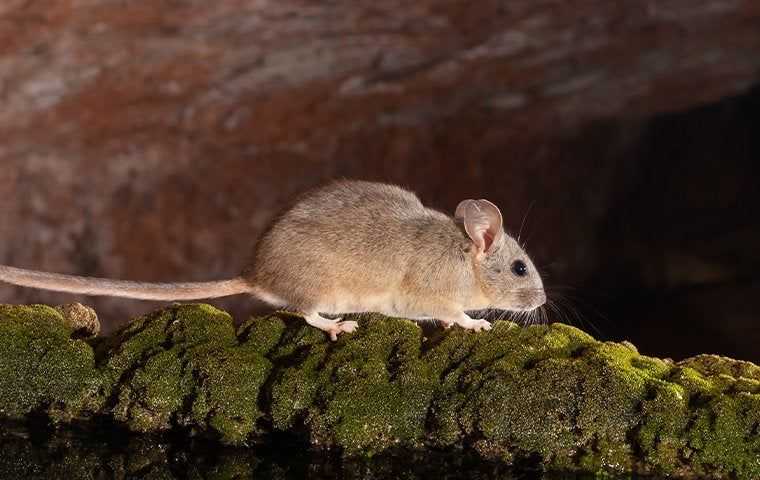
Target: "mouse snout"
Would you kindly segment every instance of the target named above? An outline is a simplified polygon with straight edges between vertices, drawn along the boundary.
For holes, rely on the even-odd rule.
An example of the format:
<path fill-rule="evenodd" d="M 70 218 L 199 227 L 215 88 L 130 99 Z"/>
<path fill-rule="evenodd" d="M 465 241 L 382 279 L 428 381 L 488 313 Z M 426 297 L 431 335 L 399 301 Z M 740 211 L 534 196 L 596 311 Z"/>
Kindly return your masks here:
<path fill-rule="evenodd" d="M 545 304 L 547 300 L 546 294 L 543 289 L 533 290 L 529 296 L 528 301 L 526 306 L 526 310 L 533 310 L 538 308 Z"/>
<path fill-rule="evenodd" d="M 545 292 L 542 288 L 538 293 L 534 307 L 535 308 L 537 308 L 545 304 L 547 300 L 547 297 Z"/>
<path fill-rule="evenodd" d="M 546 294 L 543 288 L 525 288 L 513 295 L 509 295 L 505 298 L 505 302 L 501 303 L 501 308 L 518 311 L 530 311 L 538 308 L 545 304 L 547 300 Z"/>

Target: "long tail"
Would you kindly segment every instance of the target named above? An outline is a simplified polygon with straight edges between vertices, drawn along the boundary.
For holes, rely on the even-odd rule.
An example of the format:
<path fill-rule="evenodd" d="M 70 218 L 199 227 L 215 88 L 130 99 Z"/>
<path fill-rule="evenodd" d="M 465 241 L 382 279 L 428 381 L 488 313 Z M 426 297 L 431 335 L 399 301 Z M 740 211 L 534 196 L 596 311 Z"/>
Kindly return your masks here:
<path fill-rule="evenodd" d="M 0 265 L 0 281 L 21 286 L 54 291 L 96 296 L 108 296 L 161 301 L 206 299 L 251 292 L 255 288 L 240 277 L 227 280 L 207 282 L 175 283 L 148 283 L 116 280 L 51 273 L 22 269 Z"/>

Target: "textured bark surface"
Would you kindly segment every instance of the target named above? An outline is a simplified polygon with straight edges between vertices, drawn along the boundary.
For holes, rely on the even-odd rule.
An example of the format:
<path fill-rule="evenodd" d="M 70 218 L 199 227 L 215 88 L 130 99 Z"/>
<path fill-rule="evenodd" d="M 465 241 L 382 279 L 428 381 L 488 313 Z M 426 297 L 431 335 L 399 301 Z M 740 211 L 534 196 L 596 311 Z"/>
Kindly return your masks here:
<path fill-rule="evenodd" d="M 760 474 L 760 366 L 708 354 L 676 362 L 640 355 L 631 343 L 598 342 L 578 329 L 561 324 L 522 328 L 500 320 L 490 332 L 475 333 L 456 328 L 425 338 L 417 323 L 368 315 L 359 318 L 360 330 L 333 343 L 300 319 L 284 314 L 249 320 L 236 330 L 228 314 L 207 305 L 175 306 L 138 319 L 112 337 L 86 341 L 73 339 L 78 332 L 64 316 L 72 309 L 58 310 L 43 306 L 0 306 L 0 416 L 5 419 L 46 418 L 57 424 L 77 423 L 103 434 L 103 419 L 138 433 L 172 432 L 185 437 L 202 436 L 228 445 L 250 446 L 275 434 L 310 443 L 317 450 L 335 449 L 350 458 L 406 452 L 462 452 L 505 465 L 533 462 L 549 470 L 620 474 L 633 472 L 691 478 L 722 478 L 756 479 Z M 73 458 L 61 466 L 95 468 L 85 454 L 80 466 Z M 21 469 L 15 458 L 0 462 L 0 469 Z"/>
<path fill-rule="evenodd" d="M 540 225 L 532 237 L 533 251 L 544 263 L 554 263 L 554 278 L 579 286 L 609 260 L 601 259 L 597 242 L 610 213 L 638 160 L 620 156 L 641 133 L 643 117 L 691 107 L 745 91 L 760 77 L 760 4 L 754 1 L 682 0 L 643 3 L 599 1 L 502 1 L 330 2 L 281 0 L 189 1 L 178 2 L 86 0 L 41 1 L 7 0 L 0 5 L 0 258 L 5 263 L 39 269 L 141 280 L 206 280 L 238 274 L 263 226 L 296 192 L 337 175 L 396 181 L 419 191 L 426 202 L 450 211 L 462 197 L 486 196 L 504 206 L 508 225 L 515 230 L 533 200 Z M 109 330 L 116 321 L 153 306 L 101 298 L 95 303 Z M 0 299 L 65 303 L 72 297 L 1 287 Z M 728 266 L 698 265 L 709 273 L 734 272 Z M 244 300 L 224 304 L 241 311 Z"/>

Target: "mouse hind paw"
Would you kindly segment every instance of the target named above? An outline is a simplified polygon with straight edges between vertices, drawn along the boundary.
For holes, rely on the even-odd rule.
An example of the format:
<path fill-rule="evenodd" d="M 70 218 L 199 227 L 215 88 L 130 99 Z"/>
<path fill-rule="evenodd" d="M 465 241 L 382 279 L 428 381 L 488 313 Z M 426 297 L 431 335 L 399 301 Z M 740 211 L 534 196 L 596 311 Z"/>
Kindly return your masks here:
<path fill-rule="evenodd" d="M 303 315 L 308 324 L 326 332 L 332 341 L 336 341 L 339 334 L 344 333 L 353 333 L 359 325 L 356 321 L 343 321 L 342 318 L 330 319 L 323 317 L 317 313 Z"/>

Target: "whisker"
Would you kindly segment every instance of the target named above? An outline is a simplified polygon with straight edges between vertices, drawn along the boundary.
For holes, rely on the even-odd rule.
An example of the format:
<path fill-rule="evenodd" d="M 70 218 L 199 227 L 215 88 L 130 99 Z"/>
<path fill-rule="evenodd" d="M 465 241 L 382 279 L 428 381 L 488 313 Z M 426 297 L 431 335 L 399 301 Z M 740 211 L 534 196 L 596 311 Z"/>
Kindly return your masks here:
<path fill-rule="evenodd" d="M 581 326 L 592 331 L 601 338 L 608 337 L 594 322 L 591 317 L 601 318 L 605 323 L 611 323 L 610 319 L 593 304 L 585 299 L 583 294 L 587 291 L 574 286 L 565 284 L 561 285 L 555 284 L 545 286 L 545 290 L 548 298 L 547 302 L 549 310 L 557 314 L 562 320 L 572 324 L 576 322 Z"/>
<path fill-rule="evenodd" d="M 523 217 L 517 236 L 517 243 L 520 244 L 520 239 L 522 231 L 529 214 L 533 207 L 535 203 L 535 200 L 532 200 L 526 212 Z"/>
<path fill-rule="evenodd" d="M 560 322 L 565 323 L 569 323 L 565 315 L 563 310 L 560 307 L 559 303 L 555 300 L 553 298 L 550 305 L 552 309 L 555 313 L 559 319 Z"/>
<path fill-rule="evenodd" d="M 609 320 L 604 314 L 594 307 L 588 303 L 576 297 L 570 297 L 566 295 L 561 296 L 565 303 L 572 305 L 572 301 L 582 304 L 585 309 L 590 311 L 607 322 L 609 322 Z M 591 328 L 601 337 L 607 337 L 594 323 L 588 316 L 585 316 L 585 323 L 588 323 Z M 584 318 L 578 314 L 578 316 L 583 323 Z M 579 312 L 579 309 L 575 308 L 575 312 Z"/>

